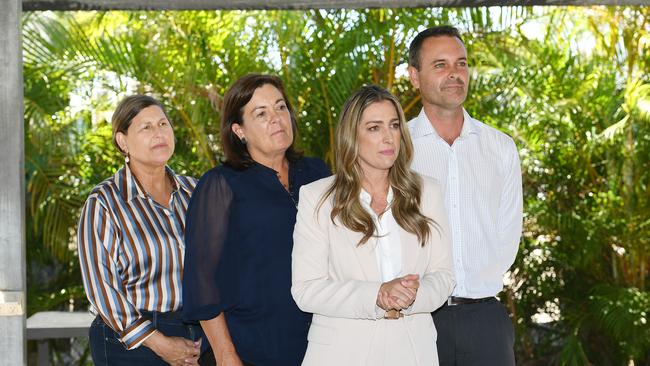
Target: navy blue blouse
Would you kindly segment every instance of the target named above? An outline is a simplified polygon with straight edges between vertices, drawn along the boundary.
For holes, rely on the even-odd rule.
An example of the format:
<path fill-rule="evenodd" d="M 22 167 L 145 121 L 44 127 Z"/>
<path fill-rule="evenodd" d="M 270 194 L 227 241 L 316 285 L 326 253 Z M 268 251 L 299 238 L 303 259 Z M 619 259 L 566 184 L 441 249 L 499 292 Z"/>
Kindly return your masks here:
<path fill-rule="evenodd" d="M 293 244 L 293 232 L 296 216 L 299 190 L 301 186 L 330 175 L 330 171 L 322 160 L 311 158 L 303 158 L 289 165 L 289 192 L 283 187 L 274 170 L 259 164 L 241 171 L 225 165 L 211 169 L 198 181 L 187 212 L 185 235 L 185 264 L 183 282 L 183 315 L 188 320 L 209 320 L 223 312 L 236 350 L 243 361 L 257 365 L 301 365 L 307 346 L 307 334 L 312 315 L 300 311 L 291 296 L 291 259 Z"/>

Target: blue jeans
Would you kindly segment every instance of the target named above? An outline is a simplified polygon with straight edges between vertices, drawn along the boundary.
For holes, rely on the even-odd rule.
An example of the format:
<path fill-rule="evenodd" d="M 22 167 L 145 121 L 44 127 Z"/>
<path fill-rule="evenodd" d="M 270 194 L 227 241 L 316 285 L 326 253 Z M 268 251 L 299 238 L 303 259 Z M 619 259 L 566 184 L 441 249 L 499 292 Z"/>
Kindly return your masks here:
<path fill-rule="evenodd" d="M 147 347 L 143 345 L 128 351 L 119 339 L 119 334 L 104 322 L 101 317 L 97 315 L 89 330 L 89 342 L 93 361 L 95 366 L 164 366 L 169 365 Z M 141 311 L 142 315 L 151 321 L 156 329 L 164 335 L 180 337 L 195 341 L 202 338 L 202 354 L 208 346 L 208 341 L 204 335 L 199 324 L 188 324 L 183 322 L 180 315 L 180 311 L 164 313 Z"/>

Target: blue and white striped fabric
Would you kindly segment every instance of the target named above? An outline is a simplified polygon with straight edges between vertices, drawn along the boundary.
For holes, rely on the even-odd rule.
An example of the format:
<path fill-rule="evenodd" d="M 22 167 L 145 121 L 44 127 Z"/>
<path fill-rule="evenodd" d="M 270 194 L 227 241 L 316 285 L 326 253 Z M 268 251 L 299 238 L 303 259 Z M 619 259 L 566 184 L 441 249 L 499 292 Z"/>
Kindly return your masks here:
<path fill-rule="evenodd" d="M 415 150 L 412 168 L 415 172 L 438 179 L 445 193 L 445 202 L 452 234 L 454 265 L 457 284 L 452 296 L 475 298 L 494 296 L 503 289 L 503 275 L 513 263 L 517 253 L 522 229 L 522 187 L 520 161 L 515 144 L 509 136 L 472 118 L 464 110 L 464 121 L 461 133 L 451 146 L 439 136 L 422 110 L 418 116 L 408 123 Z"/>
<path fill-rule="evenodd" d="M 185 214 L 196 183 L 194 178 L 176 175 L 167 167 L 167 173 L 175 186 L 167 209 L 157 203 L 146 193 L 126 164 L 113 176 L 95 187 L 91 192 L 82 211 L 78 228 L 79 257 L 84 288 L 94 309 L 108 325 L 121 335 L 121 340 L 128 349 L 136 348 L 155 331 L 150 321 L 141 317 L 139 310 L 166 312 L 178 310 L 182 303 L 182 274 L 183 270 Z"/>

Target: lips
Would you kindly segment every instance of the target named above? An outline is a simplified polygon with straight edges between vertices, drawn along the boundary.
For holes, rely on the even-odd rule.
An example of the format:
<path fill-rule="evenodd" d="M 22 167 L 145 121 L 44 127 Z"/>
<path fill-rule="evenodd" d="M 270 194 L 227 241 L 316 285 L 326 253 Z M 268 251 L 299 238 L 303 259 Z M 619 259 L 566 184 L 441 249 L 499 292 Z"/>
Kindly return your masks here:
<path fill-rule="evenodd" d="M 393 149 L 388 149 L 380 151 L 380 154 L 388 156 L 391 156 L 395 154 L 395 150 Z"/>
<path fill-rule="evenodd" d="M 153 149 L 165 148 L 169 146 L 168 145 L 164 143 L 159 143 L 161 144 L 157 144 L 153 146 Z"/>
<path fill-rule="evenodd" d="M 281 133 L 285 133 L 285 131 L 283 130 L 280 130 L 276 131 L 272 133 L 271 132 L 271 136 L 273 136 Z"/>

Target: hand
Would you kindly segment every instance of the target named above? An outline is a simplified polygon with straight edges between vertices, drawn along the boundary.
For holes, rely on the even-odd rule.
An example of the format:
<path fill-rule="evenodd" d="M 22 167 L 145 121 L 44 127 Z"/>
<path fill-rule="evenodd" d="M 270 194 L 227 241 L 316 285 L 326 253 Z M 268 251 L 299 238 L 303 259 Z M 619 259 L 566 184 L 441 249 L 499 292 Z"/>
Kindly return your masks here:
<path fill-rule="evenodd" d="M 154 332 L 143 344 L 149 348 L 164 360 L 164 361 L 173 366 L 189 366 L 191 365 L 198 366 L 198 360 L 200 352 L 201 340 L 195 342 L 181 337 L 169 337 L 159 332 Z"/>
<path fill-rule="evenodd" d="M 239 357 L 236 352 L 225 352 L 216 357 L 216 364 L 219 366 L 243 366 L 243 363 Z"/>
<path fill-rule="evenodd" d="M 406 308 L 414 302 L 418 287 L 419 287 L 419 275 L 415 274 L 410 274 L 382 284 L 379 291 L 377 299 L 377 305 L 385 310 L 401 310 Z"/>
<path fill-rule="evenodd" d="M 419 281 L 419 275 L 417 274 L 410 274 L 400 278 L 403 280 L 400 282 L 402 286 L 415 290 L 416 294 L 420 284 Z"/>

